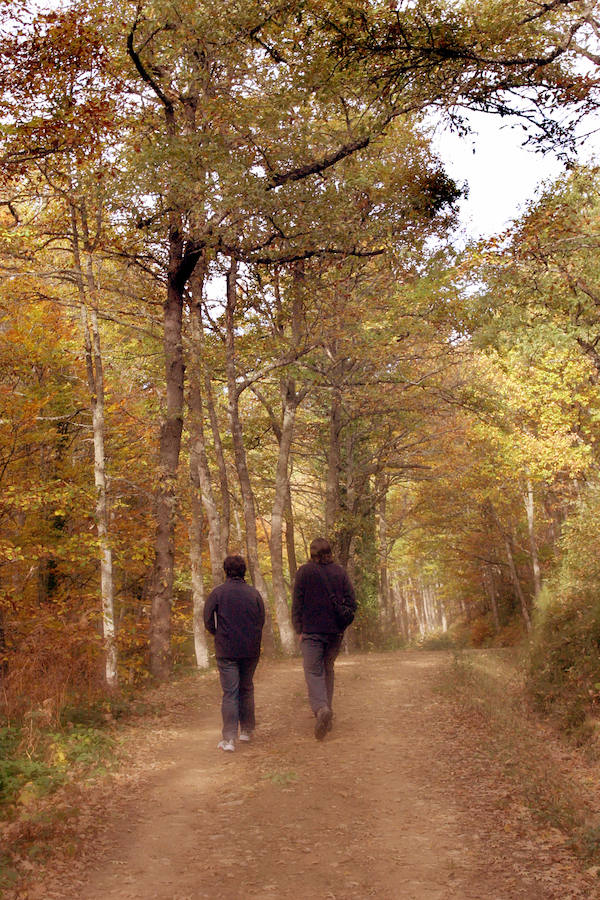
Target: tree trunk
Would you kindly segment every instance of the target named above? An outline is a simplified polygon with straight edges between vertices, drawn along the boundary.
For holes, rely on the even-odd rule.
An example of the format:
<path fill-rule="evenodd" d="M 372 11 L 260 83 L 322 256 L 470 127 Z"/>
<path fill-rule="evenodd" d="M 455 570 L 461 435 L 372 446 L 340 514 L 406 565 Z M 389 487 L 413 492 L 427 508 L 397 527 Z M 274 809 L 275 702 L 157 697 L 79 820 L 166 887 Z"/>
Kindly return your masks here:
<path fill-rule="evenodd" d="M 341 399 L 340 392 L 335 388 L 332 398 L 330 412 L 326 491 L 325 520 L 325 526 L 326 536 L 333 541 L 333 533 L 339 513 L 340 502 L 339 489 L 341 458 L 340 446 L 341 422 Z"/>
<path fill-rule="evenodd" d="M 204 271 L 197 268 L 191 280 L 192 303 L 191 310 L 191 355 L 192 365 L 188 367 L 190 372 L 189 406 L 190 410 L 190 456 L 193 457 L 196 470 L 193 483 L 198 485 L 207 520 L 209 552 L 213 587 L 223 582 L 223 569 L 224 549 L 221 544 L 221 518 L 214 496 L 211 475 L 207 457 L 204 427 L 204 412 L 202 396 L 202 379 L 200 371 L 203 353 L 202 338 L 202 288 Z"/>
<path fill-rule="evenodd" d="M 183 252 L 183 243 L 179 229 L 172 224 L 169 230 L 169 259 L 167 296 L 164 306 L 164 343 L 166 390 L 166 415 L 160 430 L 158 478 L 156 501 L 155 557 L 151 580 L 150 672 L 157 680 L 166 680 L 170 674 L 171 662 L 171 614 L 174 572 L 176 500 L 176 486 L 183 422 L 184 386 L 184 367 L 182 337 L 183 291 L 180 269 Z"/>
<path fill-rule="evenodd" d="M 531 631 L 531 620 L 526 600 L 518 576 L 514 560 L 514 556 L 512 546 L 512 538 L 502 527 L 502 525 L 492 503 L 488 501 L 485 506 L 485 511 L 494 521 L 499 532 L 503 539 L 509 570 L 515 591 L 520 603 L 522 615 L 527 631 Z"/>
<path fill-rule="evenodd" d="M 435 622 L 432 615 L 431 596 L 431 591 L 429 586 L 424 584 L 421 578 L 419 582 L 420 594 L 422 599 L 422 603 L 424 622 L 426 631 L 431 633 L 435 628 Z"/>
<path fill-rule="evenodd" d="M 220 522 L 220 547 L 222 556 L 227 555 L 230 537 L 230 526 L 231 512 L 228 477 L 225 456 L 221 439 L 216 409 L 212 390 L 212 386 L 209 373 L 206 371 L 204 383 L 206 402 L 212 432 L 213 442 L 219 475 L 220 501 L 221 505 Z"/>
<path fill-rule="evenodd" d="M 290 377 L 281 380 L 282 418 L 280 425 L 272 414 L 272 425 L 278 439 L 279 449 L 275 477 L 275 490 L 271 517 L 270 548 L 275 606 L 282 647 L 285 653 L 292 654 L 295 647 L 294 634 L 290 618 L 283 568 L 283 524 L 286 519 L 286 539 L 288 559 L 293 558 L 289 576 L 294 579 L 296 569 L 289 469 L 289 462 L 297 409 L 306 392 L 297 393 L 294 379 Z M 292 269 L 293 281 L 291 300 L 291 344 L 294 352 L 299 345 L 302 337 L 301 330 L 304 272 L 302 265 Z M 276 276 L 275 287 L 276 301 L 281 309 L 281 300 L 278 275 Z M 282 323 L 277 330 L 280 336 L 284 336 L 284 328 Z"/>
<path fill-rule="evenodd" d="M 401 617 L 403 632 L 405 638 L 408 642 L 411 637 L 411 624 L 406 594 L 404 588 L 399 588 L 399 596 L 401 611 Z"/>
<path fill-rule="evenodd" d="M 8 675 L 8 665 L 7 646 L 4 611 L 0 605 L 0 686 L 2 681 Z"/>
<path fill-rule="evenodd" d="M 525 506 L 527 517 L 533 576 L 534 590 L 534 596 L 537 601 L 541 588 L 541 581 L 539 559 L 535 530 L 534 513 L 534 499 L 533 488 L 530 478 L 527 481 L 527 492 L 524 498 Z"/>
<path fill-rule="evenodd" d="M 495 581 L 493 570 L 491 567 L 483 566 L 482 571 L 482 575 L 484 586 L 489 597 L 492 612 L 494 627 L 497 634 L 500 630 L 500 624 Z"/>
<path fill-rule="evenodd" d="M 190 436 L 190 472 L 191 494 L 191 511 L 189 529 L 190 557 L 192 600 L 192 613 L 194 644 L 197 667 L 203 670 L 209 668 L 209 655 L 203 618 L 204 602 L 204 587 L 202 574 L 203 512 L 198 474 L 197 452 L 194 439 Z"/>
<path fill-rule="evenodd" d="M 283 400 L 284 406 L 278 457 L 275 478 L 275 492 L 271 518 L 270 549 L 275 609 L 282 648 L 286 654 L 292 654 L 295 648 L 294 633 L 291 623 L 283 571 L 283 517 L 289 488 L 288 465 L 293 433 L 297 403 L 297 399 L 292 382 L 285 384 Z"/>
<path fill-rule="evenodd" d="M 446 608 L 443 597 L 440 592 L 438 596 L 438 601 L 437 601 L 439 613 L 439 619 L 442 632 L 447 632 L 448 628 L 448 620 L 446 612 Z"/>
<path fill-rule="evenodd" d="M 104 378 L 97 310 L 97 291 L 84 208 L 83 213 L 84 246 L 88 244 L 85 279 L 82 267 L 76 206 L 71 202 L 72 243 L 75 271 L 80 301 L 80 313 L 84 343 L 87 376 L 92 414 L 94 457 L 94 481 L 96 489 L 96 525 L 100 549 L 100 569 L 103 636 L 105 655 L 105 681 L 112 688 L 118 683 L 118 657 L 116 639 L 112 551 L 109 534 L 109 509 L 104 446 L 105 425 L 104 410 Z M 89 311 L 87 299 L 88 293 L 91 301 Z"/>
<path fill-rule="evenodd" d="M 512 548 L 512 541 L 509 535 L 505 533 L 504 537 L 506 553 L 511 576 L 516 593 L 520 602 L 522 615 L 527 631 L 530 632 L 532 627 L 531 620 L 525 597 L 519 580 L 514 560 L 514 556 Z"/>
<path fill-rule="evenodd" d="M 382 623 L 385 632 L 393 623 L 393 605 L 390 601 L 390 588 L 388 570 L 388 539 L 386 514 L 387 488 L 384 476 L 380 474 L 377 480 L 376 491 L 379 496 L 377 504 L 377 527 L 379 566 L 378 595 L 379 607 L 381 611 Z"/>
<path fill-rule="evenodd" d="M 192 619 L 195 655 L 197 667 L 203 670 L 209 668 L 209 655 L 203 619 L 204 601 L 204 588 L 202 568 L 202 558 L 204 522 L 203 507 L 210 509 L 211 493 L 205 501 L 202 479 L 206 477 L 207 464 L 204 443 L 203 414 L 199 372 L 202 350 L 198 326 L 199 306 L 201 302 L 204 262 L 202 268 L 198 268 L 191 280 L 192 305 L 191 310 L 191 354 L 189 402 L 189 468 L 191 496 L 190 501 L 189 546 L 191 577 L 192 609 Z M 209 546 L 211 541 L 210 518 L 209 520 Z M 216 531 L 218 540 L 219 529 L 217 525 Z M 210 487 L 210 472 L 208 478 Z"/>
<path fill-rule="evenodd" d="M 294 523 L 290 484 L 288 479 L 286 491 L 286 501 L 284 510 L 285 526 L 285 535 L 288 564 L 290 580 L 293 585 L 295 578 L 298 566 L 297 561 L 295 544 Z"/>
<path fill-rule="evenodd" d="M 236 377 L 235 342 L 234 331 L 234 317 L 237 300 L 237 287 L 236 283 L 237 269 L 237 262 L 232 258 L 230 268 L 227 274 L 226 331 L 226 363 L 228 394 L 228 409 L 235 461 L 241 492 L 245 526 L 248 563 L 252 582 L 261 594 L 268 610 L 268 595 L 266 583 L 261 571 L 259 561 L 255 501 L 247 465 L 242 426 L 239 414 L 239 395 Z M 274 646 L 271 617 L 267 615 L 265 626 L 265 648 L 272 651 Z"/>

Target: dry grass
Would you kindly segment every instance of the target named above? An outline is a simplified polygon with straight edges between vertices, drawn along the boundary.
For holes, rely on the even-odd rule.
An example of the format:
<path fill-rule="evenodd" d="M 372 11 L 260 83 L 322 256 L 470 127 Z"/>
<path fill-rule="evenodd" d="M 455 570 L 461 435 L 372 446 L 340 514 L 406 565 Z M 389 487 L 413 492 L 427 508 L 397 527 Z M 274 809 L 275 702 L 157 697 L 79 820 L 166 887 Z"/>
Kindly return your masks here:
<path fill-rule="evenodd" d="M 600 764 L 568 742 L 567 738 L 532 710 L 525 693 L 523 667 L 515 651 L 466 651 L 455 655 L 453 664 L 442 689 L 457 706 L 457 712 L 465 721 L 484 728 L 486 739 L 485 751 L 510 780 L 526 805 L 538 818 L 566 834 L 580 854 L 600 862 Z"/>

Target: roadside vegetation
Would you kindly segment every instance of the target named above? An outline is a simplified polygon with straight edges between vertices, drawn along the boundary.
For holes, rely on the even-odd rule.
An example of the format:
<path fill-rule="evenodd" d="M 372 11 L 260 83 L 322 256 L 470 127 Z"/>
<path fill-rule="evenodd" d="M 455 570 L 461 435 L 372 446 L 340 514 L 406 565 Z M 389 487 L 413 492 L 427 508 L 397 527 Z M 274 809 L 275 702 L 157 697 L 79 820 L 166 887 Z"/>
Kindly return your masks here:
<path fill-rule="evenodd" d="M 520 649 L 481 652 L 471 651 L 457 652 L 439 688 L 456 707 L 461 727 L 481 732 L 480 747 L 492 766 L 497 767 L 499 776 L 512 782 L 519 801 L 524 803 L 535 818 L 566 836 L 571 846 L 592 868 L 600 863 L 600 824 L 599 805 L 600 741 L 593 752 L 584 752 L 554 723 L 536 713 L 531 706 L 531 697 L 526 684 L 526 658 Z"/>

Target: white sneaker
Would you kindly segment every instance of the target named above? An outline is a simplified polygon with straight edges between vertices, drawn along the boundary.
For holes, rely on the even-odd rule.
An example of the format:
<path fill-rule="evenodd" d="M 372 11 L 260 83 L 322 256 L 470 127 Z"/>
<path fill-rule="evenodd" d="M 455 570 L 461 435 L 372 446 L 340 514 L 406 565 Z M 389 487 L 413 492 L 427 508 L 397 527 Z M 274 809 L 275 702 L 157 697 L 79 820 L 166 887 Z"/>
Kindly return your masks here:
<path fill-rule="evenodd" d="M 225 751 L 231 752 L 235 751 L 235 745 L 233 740 L 221 740 L 218 745 L 218 749 Z"/>
<path fill-rule="evenodd" d="M 239 735 L 239 740 L 243 742 L 248 742 L 251 740 L 251 736 L 249 732 L 241 731 Z"/>

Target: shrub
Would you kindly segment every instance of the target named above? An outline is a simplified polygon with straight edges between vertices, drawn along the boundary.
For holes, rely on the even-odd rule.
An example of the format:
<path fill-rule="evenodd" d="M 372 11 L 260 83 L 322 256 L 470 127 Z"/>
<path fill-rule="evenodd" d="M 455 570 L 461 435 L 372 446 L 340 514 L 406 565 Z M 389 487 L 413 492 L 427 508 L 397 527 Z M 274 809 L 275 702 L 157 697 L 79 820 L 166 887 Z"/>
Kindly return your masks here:
<path fill-rule="evenodd" d="M 487 618 L 482 617 L 478 617 L 470 624 L 470 643 L 472 647 L 477 648 L 481 647 L 489 642 L 493 635 L 493 628 Z"/>
<path fill-rule="evenodd" d="M 450 650 L 455 648 L 456 646 L 455 642 L 452 637 L 448 632 L 440 632 L 438 633 L 431 633 L 423 636 L 419 641 L 417 645 L 420 650 Z"/>
<path fill-rule="evenodd" d="M 585 594 L 574 596 L 555 598 L 547 601 L 538 616 L 534 633 L 528 673 L 528 688 L 537 705 L 545 711 L 555 714 L 569 731 L 581 728 L 588 714 L 598 706 L 600 699 L 600 596 L 591 597 Z"/>
<path fill-rule="evenodd" d="M 26 803 L 35 798 L 52 792 L 70 777 L 77 777 L 84 773 L 103 772 L 114 757 L 114 740 L 110 734 L 96 728 L 81 725 L 72 726 L 60 731 L 5 727 L 0 729 L 0 807 L 16 803 Z"/>
<path fill-rule="evenodd" d="M 600 489 L 592 485 L 572 516 L 565 524 L 561 541 L 561 560 L 553 578 L 548 582 L 539 600 L 529 662 L 527 683 L 529 691 L 538 707 L 556 716 L 566 729 L 585 738 L 588 714 L 595 714 L 600 706 L 600 535 L 597 525 L 600 508 Z"/>

